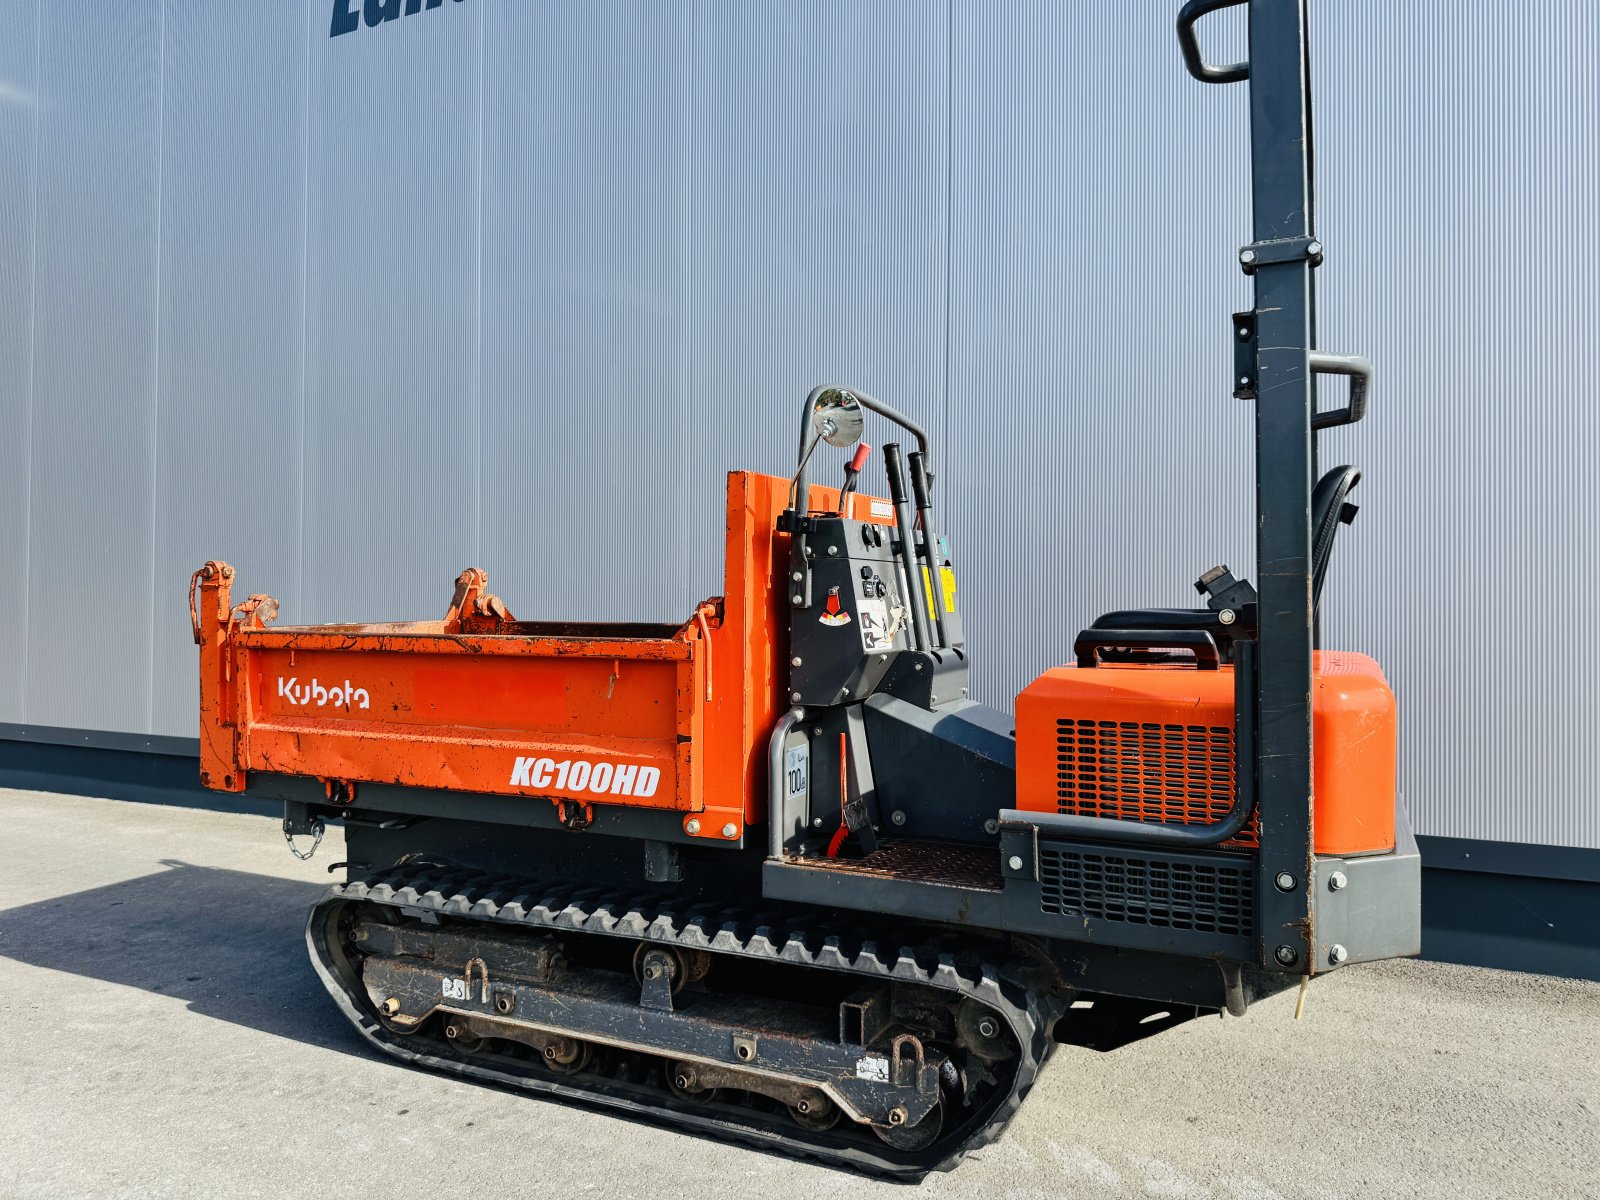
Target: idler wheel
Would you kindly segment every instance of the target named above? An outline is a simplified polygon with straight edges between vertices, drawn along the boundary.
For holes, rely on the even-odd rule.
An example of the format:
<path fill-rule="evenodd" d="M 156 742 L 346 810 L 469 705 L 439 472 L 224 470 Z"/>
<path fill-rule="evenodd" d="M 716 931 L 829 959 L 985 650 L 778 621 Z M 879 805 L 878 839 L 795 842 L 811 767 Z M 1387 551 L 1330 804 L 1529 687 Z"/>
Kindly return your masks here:
<path fill-rule="evenodd" d="M 664 943 L 640 942 L 636 948 L 633 959 L 634 980 L 642 985 L 650 971 L 666 969 L 670 976 L 672 995 L 677 995 L 686 983 L 702 979 L 710 968 L 710 955 L 702 951 L 684 949 Z"/>
<path fill-rule="evenodd" d="M 890 1113 L 890 1123 L 886 1126 L 872 1125 L 872 1130 L 881 1141 L 895 1149 L 905 1151 L 919 1151 L 926 1148 L 936 1140 L 942 1129 L 943 1114 L 942 1103 L 934 1105 L 924 1117 L 914 1125 L 903 1124 L 903 1109 L 897 1109 Z M 901 1119 L 896 1120 L 896 1114 L 902 1114 Z"/>
<path fill-rule="evenodd" d="M 706 1088 L 697 1081 L 695 1064 L 684 1062 L 669 1062 L 665 1068 L 666 1081 L 669 1091 L 679 1100 L 699 1104 L 710 1103 L 719 1097 L 719 1090 L 715 1088 Z"/>
<path fill-rule="evenodd" d="M 826 1131 L 838 1123 L 842 1115 L 841 1110 L 824 1093 L 819 1092 L 799 1098 L 795 1103 L 788 1105 L 788 1111 L 796 1123 L 808 1130 L 816 1132 Z"/>
<path fill-rule="evenodd" d="M 446 1038 L 454 1049 L 465 1054 L 476 1054 L 484 1048 L 485 1039 L 469 1035 L 465 1027 L 453 1018 L 447 1018 L 443 1031 Z"/>
<path fill-rule="evenodd" d="M 575 1074 L 587 1067 L 592 1057 L 592 1048 L 589 1043 L 576 1039 L 562 1037 L 554 1039 L 545 1045 L 542 1052 L 542 1058 L 546 1067 L 557 1074 Z"/>

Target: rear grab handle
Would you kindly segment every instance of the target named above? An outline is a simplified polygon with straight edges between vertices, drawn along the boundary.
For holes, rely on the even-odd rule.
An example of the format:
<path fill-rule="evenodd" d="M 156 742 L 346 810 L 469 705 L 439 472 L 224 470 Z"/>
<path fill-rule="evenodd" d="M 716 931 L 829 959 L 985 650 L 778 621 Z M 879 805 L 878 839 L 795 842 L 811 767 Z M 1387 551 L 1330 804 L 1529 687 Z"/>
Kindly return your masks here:
<path fill-rule="evenodd" d="M 1188 0 L 1181 10 L 1177 19 L 1177 33 L 1186 68 L 1192 76 L 1203 83 L 1220 84 L 1244 81 L 1249 78 L 1250 70 L 1248 61 L 1221 66 L 1206 63 L 1199 46 L 1195 26 L 1201 18 L 1213 12 L 1247 3 L 1249 0 Z"/>
<path fill-rule="evenodd" d="M 1312 374 L 1335 374 L 1350 377 L 1350 384 L 1348 402 L 1345 407 L 1312 414 L 1312 429 L 1318 430 L 1352 424 L 1361 420 L 1367 412 L 1370 385 L 1373 372 L 1370 363 L 1363 357 L 1355 355 L 1341 355 L 1312 350 L 1307 357 Z"/>

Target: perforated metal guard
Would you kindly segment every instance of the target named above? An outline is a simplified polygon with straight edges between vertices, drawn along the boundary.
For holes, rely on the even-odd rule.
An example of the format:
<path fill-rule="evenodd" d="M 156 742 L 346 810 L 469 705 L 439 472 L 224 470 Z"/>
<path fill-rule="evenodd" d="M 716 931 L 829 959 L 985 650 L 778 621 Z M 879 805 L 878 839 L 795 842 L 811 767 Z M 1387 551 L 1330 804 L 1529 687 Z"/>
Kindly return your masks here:
<path fill-rule="evenodd" d="M 1134 821 L 1202 825 L 1220 821 L 1232 806 L 1235 786 L 1234 731 L 1230 726 L 1079 719 L 1057 720 L 1057 804 L 1061 813 Z M 1225 845 L 1244 849 L 1258 845 L 1257 818 L 1253 813 L 1245 828 Z"/>
<path fill-rule="evenodd" d="M 1158 928 L 1253 937 L 1253 881 L 1251 863 L 1222 857 L 1213 862 L 1120 850 L 1101 852 L 1040 845 L 1041 908 L 1048 913 Z"/>

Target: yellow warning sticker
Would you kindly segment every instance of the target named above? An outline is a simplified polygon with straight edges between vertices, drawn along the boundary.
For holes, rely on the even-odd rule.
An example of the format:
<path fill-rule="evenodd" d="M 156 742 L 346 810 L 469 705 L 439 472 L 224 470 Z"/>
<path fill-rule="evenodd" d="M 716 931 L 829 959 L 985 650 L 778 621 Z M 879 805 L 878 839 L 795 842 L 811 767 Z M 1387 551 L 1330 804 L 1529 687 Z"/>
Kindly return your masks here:
<path fill-rule="evenodd" d="M 951 567 L 941 567 L 941 576 L 943 604 L 945 613 L 950 614 L 955 613 L 956 583 L 955 575 Z M 927 566 L 921 566 L 922 582 L 928 610 L 928 617 L 931 622 L 936 619 L 931 573 Z"/>

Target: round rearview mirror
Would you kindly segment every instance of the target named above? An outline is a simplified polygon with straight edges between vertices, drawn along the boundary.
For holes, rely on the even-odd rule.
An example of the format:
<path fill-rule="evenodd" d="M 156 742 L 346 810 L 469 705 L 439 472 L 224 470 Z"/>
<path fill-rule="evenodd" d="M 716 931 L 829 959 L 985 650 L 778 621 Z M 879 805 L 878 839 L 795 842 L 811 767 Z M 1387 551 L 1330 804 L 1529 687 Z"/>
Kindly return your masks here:
<path fill-rule="evenodd" d="M 812 416 L 812 422 L 816 435 L 833 447 L 846 448 L 854 446 L 861 438 L 864 427 L 864 418 L 858 399 L 851 392 L 835 390 L 826 393 L 816 401 Z"/>

